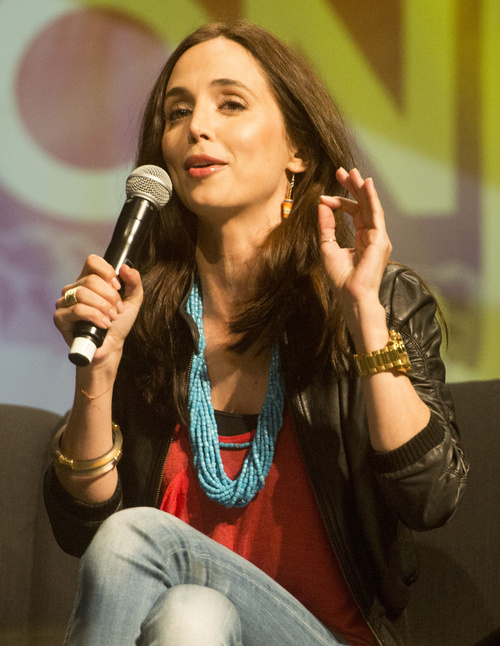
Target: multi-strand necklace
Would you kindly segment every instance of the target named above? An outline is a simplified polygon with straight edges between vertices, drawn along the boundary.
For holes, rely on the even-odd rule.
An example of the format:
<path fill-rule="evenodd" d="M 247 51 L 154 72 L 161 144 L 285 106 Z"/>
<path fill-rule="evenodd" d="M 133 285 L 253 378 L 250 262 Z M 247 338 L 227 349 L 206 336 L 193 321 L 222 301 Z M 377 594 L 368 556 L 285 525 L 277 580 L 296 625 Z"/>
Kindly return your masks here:
<path fill-rule="evenodd" d="M 262 409 L 258 417 L 257 429 L 239 476 L 234 480 L 230 479 L 225 472 L 221 456 L 219 438 L 211 396 L 210 385 L 205 357 L 206 342 L 203 330 L 203 307 L 198 280 L 195 280 L 187 304 L 187 310 L 197 324 L 200 336 L 198 352 L 194 354 L 190 375 L 188 405 L 190 415 L 189 436 L 194 462 L 203 491 L 213 500 L 227 507 L 245 507 L 263 487 L 272 464 L 276 440 L 283 421 L 284 393 L 279 370 L 279 355 L 277 346 L 273 348 L 269 372 L 268 387 Z M 233 448 L 244 448 L 249 445 L 233 445 Z"/>

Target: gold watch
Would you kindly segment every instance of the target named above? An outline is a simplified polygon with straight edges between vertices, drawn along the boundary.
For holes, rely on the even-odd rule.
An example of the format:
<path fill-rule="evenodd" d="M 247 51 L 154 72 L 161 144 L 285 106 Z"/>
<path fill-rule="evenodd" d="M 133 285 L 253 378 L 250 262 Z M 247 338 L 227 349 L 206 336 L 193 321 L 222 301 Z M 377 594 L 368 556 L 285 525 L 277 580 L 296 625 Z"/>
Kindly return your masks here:
<path fill-rule="evenodd" d="M 400 333 L 390 329 L 389 333 L 390 337 L 388 344 L 384 348 L 372 352 L 355 354 L 354 359 L 359 376 L 361 377 L 393 369 L 396 369 L 404 373 L 408 372 L 411 368 L 410 360 Z"/>

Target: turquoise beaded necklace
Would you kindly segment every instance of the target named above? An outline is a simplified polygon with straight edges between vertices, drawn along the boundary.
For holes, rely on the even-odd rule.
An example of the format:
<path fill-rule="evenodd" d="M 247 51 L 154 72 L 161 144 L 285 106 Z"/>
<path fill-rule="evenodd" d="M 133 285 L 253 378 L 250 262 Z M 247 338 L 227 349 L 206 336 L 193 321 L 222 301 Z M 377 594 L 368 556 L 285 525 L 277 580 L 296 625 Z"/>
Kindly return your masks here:
<path fill-rule="evenodd" d="M 240 475 L 235 480 L 231 480 L 224 471 L 220 450 L 217 427 L 211 399 L 210 385 L 205 357 L 206 343 L 203 330 L 203 308 L 198 281 L 195 279 L 187 304 L 187 311 L 197 324 L 200 336 L 198 351 L 193 358 L 189 382 L 188 406 L 190 415 L 189 436 L 194 462 L 202 488 L 209 498 L 227 507 L 245 507 L 263 487 L 272 463 L 277 435 L 282 425 L 284 402 L 284 392 L 279 371 L 279 355 L 277 346 L 273 348 L 269 372 L 268 387 L 262 409 L 258 417 L 257 429 L 248 455 L 245 459 Z M 244 444 L 237 448 L 245 448 Z"/>

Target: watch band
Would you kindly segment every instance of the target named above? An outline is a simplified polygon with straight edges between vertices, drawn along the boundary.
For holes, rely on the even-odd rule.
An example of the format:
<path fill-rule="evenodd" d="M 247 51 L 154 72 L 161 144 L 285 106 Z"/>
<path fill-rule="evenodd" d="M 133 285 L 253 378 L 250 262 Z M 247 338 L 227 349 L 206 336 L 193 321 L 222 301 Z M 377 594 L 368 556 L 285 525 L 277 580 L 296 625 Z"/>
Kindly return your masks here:
<path fill-rule="evenodd" d="M 355 354 L 354 359 L 357 370 L 360 377 L 366 376 L 393 369 L 396 369 L 404 373 L 408 372 L 411 368 L 410 362 L 401 334 L 391 329 L 389 333 L 390 338 L 388 344 L 383 348 L 372 352 Z"/>

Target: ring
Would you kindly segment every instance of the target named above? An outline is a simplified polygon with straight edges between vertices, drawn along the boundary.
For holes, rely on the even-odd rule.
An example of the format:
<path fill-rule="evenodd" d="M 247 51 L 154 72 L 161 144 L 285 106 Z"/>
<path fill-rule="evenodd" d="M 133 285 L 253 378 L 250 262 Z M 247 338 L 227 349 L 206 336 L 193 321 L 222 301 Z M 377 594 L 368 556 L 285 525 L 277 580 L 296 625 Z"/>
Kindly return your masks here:
<path fill-rule="evenodd" d="M 70 307 L 77 304 L 78 302 L 76 295 L 77 290 L 81 287 L 80 285 L 66 291 L 64 295 L 64 301 L 65 307 Z"/>
<path fill-rule="evenodd" d="M 336 239 L 334 238 L 329 238 L 328 239 L 324 239 L 321 241 L 321 245 L 322 244 L 326 242 L 336 242 Z"/>

